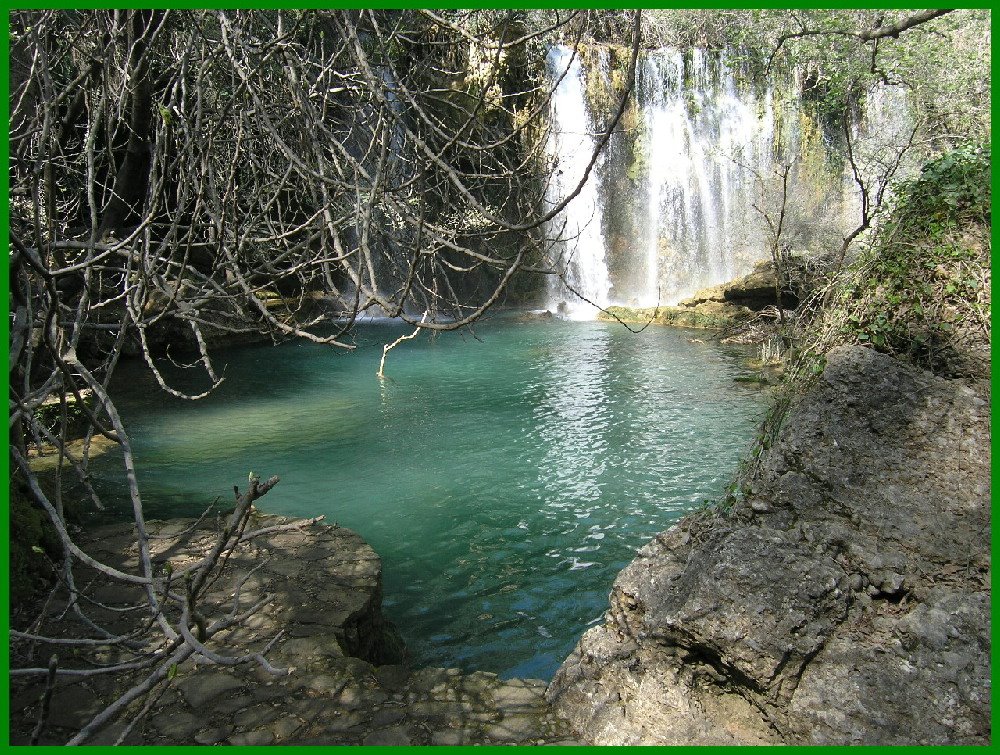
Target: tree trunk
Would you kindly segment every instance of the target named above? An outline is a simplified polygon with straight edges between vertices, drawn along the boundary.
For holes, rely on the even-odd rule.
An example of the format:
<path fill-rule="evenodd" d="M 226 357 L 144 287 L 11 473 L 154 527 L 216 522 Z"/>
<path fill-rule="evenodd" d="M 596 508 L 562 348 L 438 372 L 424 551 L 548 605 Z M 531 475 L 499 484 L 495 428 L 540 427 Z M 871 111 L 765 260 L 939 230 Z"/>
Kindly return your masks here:
<path fill-rule="evenodd" d="M 130 60 L 128 77 L 129 101 L 129 135 L 124 156 L 115 177 L 113 195 L 104 210 L 99 228 L 99 236 L 138 222 L 147 190 L 152 148 L 152 116 L 153 74 L 150 69 L 150 58 L 148 48 L 149 37 L 161 22 L 163 11 L 146 11 L 134 10 L 130 12 L 129 26 Z"/>

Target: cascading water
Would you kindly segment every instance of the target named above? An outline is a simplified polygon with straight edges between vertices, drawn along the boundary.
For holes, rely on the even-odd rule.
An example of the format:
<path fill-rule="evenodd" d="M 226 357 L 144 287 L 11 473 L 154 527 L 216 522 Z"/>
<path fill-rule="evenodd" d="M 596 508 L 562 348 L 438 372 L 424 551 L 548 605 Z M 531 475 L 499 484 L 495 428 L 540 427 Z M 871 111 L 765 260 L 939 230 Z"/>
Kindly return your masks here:
<path fill-rule="evenodd" d="M 663 48 L 644 54 L 636 77 L 641 126 L 633 147 L 631 169 L 603 157 L 596 165 L 592 181 L 549 228 L 562 229 L 566 242 L 557 245 L 568 286 L 557 280 L 549 286 L 549 308 L 570 316 L 593 316 L 595 308 L 579 304 L 571 289 L 600 305 L 619 303 L 634 306 L 672 304 L 695 290 L 743 274 L 767 251 L 752 217 L 753 171 L 767 172 L 773 152 L 774 118 L 769 96 L 761 103 L 752 93 L 741 92 L 724 58 L 711 60 L 702 49 L 688 53 Z M 546 197 L 550 207 L 572 191 L 584 170 L 594 147 L 585 76 L 607 77 L 606 70 L 585 71 L 568 47 L 555 46 L 548 53 L 550 76 L 565 75 L 554 93 L 549 153 L 557 160 L 557 174 Z M 634 195 L 646 198 L 646 206 L 636 210 L 628 264 L 644 267 L 640 275 L 611 276 L 608 271 L 605 210 L 599 198 L 611 190 L 605 187 L 609 173 L 623 168 L 635 174 Z"/>
<path fill-rule="evenodd" d="M 686 55 L 679 50 L 663 49 L 648 52 L 639 70 L 638 93 L 644 131 L 637 142 L 637 159 L 645 162 L 646 206 L 643 261 L 646 269 L 644 290 L 635 292 L 633 302 L 642 306 L 672 304 L 702 288 L 744 274 L 767 250 L 753 207 L 756 176 L 771 172 L 774 159 L 774 115 L 769 91 L 759 98 L 754 92 L 741 90 L 724 53 L 712 59 L 704 50 L 693 49 Z"/>
<path fill-rule="evenodd" d="M 592 178 L 562 212 L 549 223 L 548 230 L 555 241 L 552 247 L 556 265 L 562 276 L 549 278 L 548 307 L 568 319 L 592 319 L 599 307 L 607 306 L 610 301 L 611 284 L 606 263 L 606 246 L 603 231 L 603 204 L 599 200 L 597 182 Z M 555 171 L 546 192 L 546 202 L 550 209 L 574 190 L 584 175 L 596 144 L 586 103 L 582 65 L 569 47 L 555 46 L 548 51 L 547 61 L 549 74 L 555 79 L 562 77 L 552 97 L 550 131 L 547 152 L 554 161 Z M 598 172 L 603 161 L 599 159 L 592 176 Z"/>
<path fill-rule="evenodd" d="M 916 125 L 909 102 L 907 89 L 899 85 L 876 85 L 866 92 L 861 120 L 852 129 L 855 160 L 861 173 L 873 184 L 878 182 L 880 176 L 895 160 L 896 156 L 912 139 Z M 911 154 L 903 158 L 904 172 L 918 171 L 918 162 L 915 155 Z M 853 186 L 853 177 L 847 176 Z"/>
<path fill-rule="evenodd" d="M 374 101 L 366 106 L 364 116 L 351 123 L 349 134 L 344 140 L 352 155 L 371 177 L 379 170 L 380 150 L 372 147 L 387 138 L 385 162 L 381 166 L 386 184 L 404 184 L 411 173 L 411 163 L 404 158 L 405 134 L 403 123 L 406 107 L 399 97 L 399 84 L 392 69 L 385 64 L 375 68 L 382 83 L 382 92 L 388 113 L 380 112 L 381 105 Z M 364 234 L 360 226 L 345 229 L 347 236 L 346 241 L 352 252 L 365 260 L 359 271 L 363 292 L 360 301 L 367 301 L 371 293 L 391 301 L 390 292 L 399 288 L 406 279 L 408 255 L 405 251 L 412 241 L 405 228 L 397 226 L 397 217 L 379 207 L 372 210 L 378 223 L 387 231 L 376 240 Z M 389 316 L 380 304 L 369 304 L 357 318 L 363 321 L 378 320 Z M 347 284 L 343 295 L 348 310 L 353 308 L 352 301 L 356 294 L 355 285 Z M 408 301 L 403 311 L 412 316 L 420 316 Z M 357 198 L 358 203 L 366 200 L 360 192 Z M 359 204 L 359 217 L 365 214 Z M 387 133 L 378 130 L 388 129 Z"/>

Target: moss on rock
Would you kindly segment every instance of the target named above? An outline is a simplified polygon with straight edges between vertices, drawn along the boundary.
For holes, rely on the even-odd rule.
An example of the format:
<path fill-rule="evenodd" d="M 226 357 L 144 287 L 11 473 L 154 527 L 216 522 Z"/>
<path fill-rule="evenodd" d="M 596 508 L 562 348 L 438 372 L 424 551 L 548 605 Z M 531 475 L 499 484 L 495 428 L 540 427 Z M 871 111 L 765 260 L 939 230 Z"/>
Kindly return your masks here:
<path fill-rule="evenodd" d="M 671 326 L 704 329 L 727 329 L 748 319 L 753 315 L 753 311 L 744 306 L 714 301 L 706 301 L 693 306 L 663 306 L 656 308 L 634 308 L 618 306 L 609 307 L 599 315 L 599 319 L 607 321 L 620 321 L 630 323 L 645 323 L 651 320 L 657 324 Z"/>

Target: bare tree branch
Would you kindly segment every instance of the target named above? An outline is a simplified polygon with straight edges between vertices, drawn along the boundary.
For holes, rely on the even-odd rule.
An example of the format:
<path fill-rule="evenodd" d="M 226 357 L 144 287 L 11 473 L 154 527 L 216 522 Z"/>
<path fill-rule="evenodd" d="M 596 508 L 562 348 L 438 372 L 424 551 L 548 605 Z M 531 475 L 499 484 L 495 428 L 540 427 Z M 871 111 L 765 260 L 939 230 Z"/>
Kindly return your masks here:
<path fill-rule="evenodd" d="M 888 24 L 866 32 L 861 32 L 857 36 L 864 41 L 870 41 L 885 38 L 897 38 L 902 32 L 954 11 L 954 9 L 943 9 L 941 10 L 926 10 L 916 13 L 893 24 Z"/>
<path fill-rule="evenodd" d="M 10 173 L 11 302 L 9 427 L 12 480 L 27 505 L 42 512 L 59 546 L 50 557 L 57 582 L 45 609 L 11 633 L 12 678 L 37 679 L 50 673 L 35 658 L 39 645 L 61 650 L 56 679 L 127 675 L 130 684 L 69 741 L 81 744 L 127 711 L 147 711 L 176 665 L 189 657 L 217 665 L 252 664 L 275 674 L 267 655 L 275 639 L 232 651 L 220 633 L 247 622 L 264 603 L 206 599 L 237 548 L 293 525 L 250 527 L 253 505 L 279 482 L 252 477 L 223 524 L 188 564 L 161 563 L 155 556 L 160 540 L 150 532 L 128 429 L 116 407 L 112 380 L 122 359 L 137 358 L 170 399 L 198 400 L 214 392 L 226 377 L 212 359 L 214 343 L 232 333 L 303 339 L 334 348 L 353 349 L 347 333 L 369 314 L 395 316 L 418 330 L 454 330 L 476 322 L 526 269 L 558 274 L 550 253 L 559 236 L 547 224 L 580 192 L 621 119 L 634 86 L 641 14 L 632 14 L 631 56 L 623 96 L 600 129 L 585 177 L 555 208 L 543 200 L 554 167 L 546 153 L 546 114 L 557 82 L 545 76 L 543 42 L 582 14 L 572 10 L 531 28 L 521 11 L 257 10 L 97 10 L 13 10 L 11 22 Z M 134 530 L 137 564 L 127 567 L 89 550 L 65 517 L 71 476 L 98 500 L 88 479 L 98 439 L 116 459 Z M 51 490 L 32 465 L 43 445 L 58 454 Z M 121 603 L 98 600 L 97 587 L 116 583 L 132 597 Z M 55 630 L 60 617 L 77 623 L 72 636 Z M 194 372 L 197 387 L 174 376 Z M 203 538 L 197 526 L 177 538 Z M 80 425 L 71 428 L 70 397 Z M 55 396 L 57 413 L 44 413 Z"/>
<path fill-rule="evenodd" d="M 765 70 L 769 72 L 775 58 L 786 42 L 796 39 L 815 36 L 837 36 L 854 38 L 864 42 L 871 42 L 886 38 L 898 38 L 901 33 L 949 13 L 955 9 L 944 9 L 942 10 L 926 10 L 918 12 L 895 23 L 880 26 L 874 29 L 863 31 L 842 28 L 838 29 L 813 29 L 807 28 L 799 22 L 801 27 L 798 31 L 786 33 L 779 36 L 765 66 Z M 874 57 L 875 53 L 873 48 L 872 65 L 874 69 Z"/>

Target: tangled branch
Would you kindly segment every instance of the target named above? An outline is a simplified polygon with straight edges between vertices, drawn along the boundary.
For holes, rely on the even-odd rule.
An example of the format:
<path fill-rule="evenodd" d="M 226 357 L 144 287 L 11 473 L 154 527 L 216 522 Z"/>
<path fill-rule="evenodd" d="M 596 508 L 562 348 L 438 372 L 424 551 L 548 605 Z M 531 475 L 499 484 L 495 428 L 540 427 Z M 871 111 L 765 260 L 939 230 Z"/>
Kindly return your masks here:
<path fill-rule="evenodd" d="M 543 202 L 553 167 L 545 153 L 546 117 L 555 83 L 545 76 L 542 44 L 582 12 L 556 12 L 548 26 L 530 28 L 521 11 L 24 10 L 12 12 L 10 27 L 10 446 L 12 490 L 43 515 L 58 544 L 51 553 L 56 588 L 84 633 L 66 638 L 50 632 L 43 615 L 20 623 L 12 637 L 12 674 L 18 678 L 72 678 L 129 673 L 135 683 L 70 740 L 80 744 L 128 710 L 147 709 L 179 662 L 192 657 L 216 664 L 255 664 L 274 674 L 265 646 L 232 654 L 207 641 L 246 620 L 263 606 L 208 606 L 203 597 L 239 544 L 268 531 L 246 532 L 252 505 L 278 482 L 252 479 L 215 539 L 193 565 L 165 572 L 155 560 L 128 429 L 115 406 L 113 377 L 121 359 L 140 358 L 163 390 L 177 400 L 199 400 L 218 388 L 226 378 L 213 357 L 214 346 L 235 335 L 300 338 L 335 348 L 353 348 L 345 336 L 359 318 L 376 314 L 399 318 L 419 329 L 448 330 L 469 325 L 502 299 L 509 283 L 524 270 L 553 273 L 551 249 L 559 240 L 545 224 L 579 193 L 591 170 L 555 208 Z M 81 547 L 66 515 L 71 479 L 81 482 L 96 507 L 102 505 L 89 479 L 92 450 L 101 442 L 114 447 L 135 530 L 136 568 L 106 563 Z M 78 659 L 113 649 L 115 663 L 70 663 L 64 654 L 54 672 L 33 662 L 35 647 L 71 648 Z M 130 586 L 142 595 L 133 605 L 112 607 L 95 599 L 92 581 Z M 624 100 L 600 134 L 589 162 L 592 169 L 624 110 Z M 34 459 L 49 452 L 58 455 L 52 479 L 41 478 Z M 198 372 L 204 388 L 188 389 L 171 377 L 184 369 Z M 629 76 L 630 90 L 639 43 L 635 38 Z"/>

